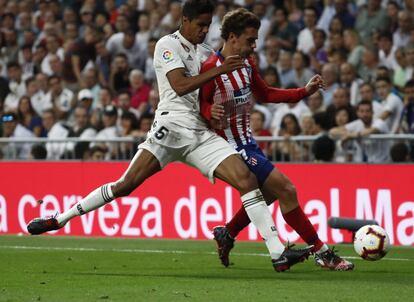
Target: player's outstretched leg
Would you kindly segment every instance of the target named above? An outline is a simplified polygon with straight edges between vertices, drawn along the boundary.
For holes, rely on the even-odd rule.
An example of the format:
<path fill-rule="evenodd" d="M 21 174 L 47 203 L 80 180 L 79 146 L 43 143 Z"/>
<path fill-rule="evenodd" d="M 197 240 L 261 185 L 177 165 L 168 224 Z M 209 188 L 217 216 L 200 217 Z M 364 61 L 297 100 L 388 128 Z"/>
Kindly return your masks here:
<path fill-rule="evenodd" d="M 160 165 L 157 159 L 148 151 L 144 149 L 139 149 L 124 174 L 120 179 L 113 183 L 106 184 L 98 188 L 93 191 L 67 211 L 61 214 L 46 218 L 36 218 L 29 222 L 27 229 L 30 234 L 37 235 L 62 228 L 68 221 L 77 216 L 85 214 L 102 206 L 118 197 L 127 196 L 146 179 L 160 170 Z"/>

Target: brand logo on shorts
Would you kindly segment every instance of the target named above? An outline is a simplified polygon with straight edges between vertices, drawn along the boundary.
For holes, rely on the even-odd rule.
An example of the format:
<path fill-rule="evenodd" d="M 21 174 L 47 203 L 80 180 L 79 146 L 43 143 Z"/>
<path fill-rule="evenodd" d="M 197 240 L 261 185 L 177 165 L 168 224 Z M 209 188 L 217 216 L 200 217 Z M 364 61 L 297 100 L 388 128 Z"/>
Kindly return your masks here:
<path fill-rule="evenodd" d="M 167 50 L 165 50 L 162 55 L 162 56 L 165 62 L 166 61 L 171 61 L 173 59 L 173 55 L 171 51 Z"/>

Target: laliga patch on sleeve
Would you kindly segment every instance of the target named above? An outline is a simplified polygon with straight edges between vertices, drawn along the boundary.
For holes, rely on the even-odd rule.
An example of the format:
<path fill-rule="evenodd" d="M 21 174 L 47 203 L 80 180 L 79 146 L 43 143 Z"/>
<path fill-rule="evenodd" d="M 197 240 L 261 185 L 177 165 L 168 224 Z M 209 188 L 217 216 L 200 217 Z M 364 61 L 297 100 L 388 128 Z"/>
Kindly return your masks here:
<path fill-rule="evenodd" d="M 173 55 L 171 51 L 169 50 L 165 50 L 162 55 L 164 61 L 168 63 L 169 62 L 173 60 Z"/>

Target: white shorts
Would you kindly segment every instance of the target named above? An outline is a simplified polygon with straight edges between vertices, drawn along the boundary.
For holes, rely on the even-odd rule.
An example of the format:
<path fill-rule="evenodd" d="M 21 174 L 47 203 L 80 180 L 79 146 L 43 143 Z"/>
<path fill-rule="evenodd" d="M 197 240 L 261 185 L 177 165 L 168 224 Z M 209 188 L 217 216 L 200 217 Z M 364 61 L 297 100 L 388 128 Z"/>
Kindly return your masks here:
<path fill-rule="evenodd" d="M 146 141 L 142 143 L 137 148 L 144 149 L 150 152 L 157 158 L 162 169 L 170 162 L 179 161 L 190 165 L 198 169 L 203 175 L 207 176 L 212 183 L 214 183 L 214 171 L 222 161 L 231 155 L 239 153 L 225 140 L 209 129 L 199 130 L 190 129 L 179 126 L 165 119 L 157 119 L 154 123 L 152 128 L 148 133 Z"/>

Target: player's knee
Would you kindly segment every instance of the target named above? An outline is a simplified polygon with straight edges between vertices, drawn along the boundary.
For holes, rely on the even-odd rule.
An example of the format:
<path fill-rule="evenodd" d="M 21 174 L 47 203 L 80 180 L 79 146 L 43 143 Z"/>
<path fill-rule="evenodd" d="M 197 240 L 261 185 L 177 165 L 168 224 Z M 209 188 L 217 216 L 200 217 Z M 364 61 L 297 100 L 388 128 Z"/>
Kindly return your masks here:
<path fill-rule="evenodd" d="M 283 196 L 284 199 L 291 200 L 296 200 L 297 190 L 296 192 L 296 187 L 289 181 L 287 181 L 282 188 L 282 192 L 280 192 L 280 195 Z"/>
<path fill-rule="evenodd" d="M 249 169 L 248 170 L 247 168 L 240 172 L 238 176 L 238 181 L 239 191 L 243 193 L 246 193 L 258 188 L 257 180 L 255 176 L 251 173 Z"/>

